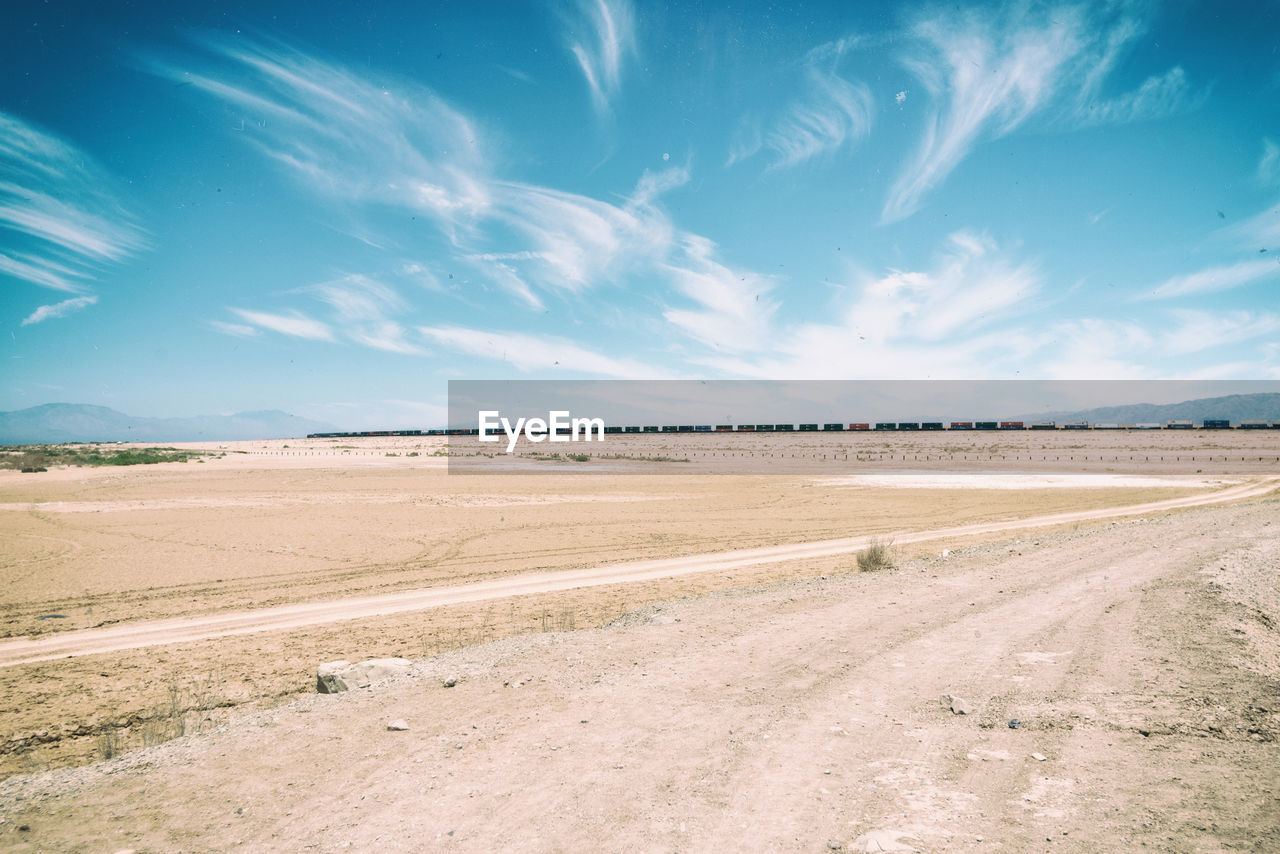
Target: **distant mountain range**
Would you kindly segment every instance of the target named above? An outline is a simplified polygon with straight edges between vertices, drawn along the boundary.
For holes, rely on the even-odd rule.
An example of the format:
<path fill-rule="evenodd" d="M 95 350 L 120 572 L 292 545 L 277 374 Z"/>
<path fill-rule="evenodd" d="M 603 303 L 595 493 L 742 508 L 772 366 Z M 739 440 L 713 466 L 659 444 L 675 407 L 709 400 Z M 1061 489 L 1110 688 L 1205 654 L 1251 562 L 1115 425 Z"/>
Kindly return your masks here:
<path fill-rule="evenodd" d="M 1133 424 L 1144 423 L 1163 423 L 1176 420 L 1192 420 L 1198 425 L 1205 419 L 1227 419 L 1234 425 L 1242 420 L 1263 419 L 1270 422 L 1280 420 L 1280 393 L 1259 393 L 1255 394 L 1240 394 L 1192 400 L 1171 404 L 1137 404 L 1106 407 L 1070 412 L 1043 412 L 1019 417 L 1026 421 L 1088 422 L 1092 424 L 1105 423 Z"/>
<path fill-rule="evenodd" d="M 129 416 L 109 408 L 95 405 L 55 403 L 0 414 L 0 445 L 109 441 L 153 442 L 222 441 L 301 437 L 308 433 L 334 431 L 331 425 L 298 417 L 276 410 L 180 418 L 164 418 Z"/>

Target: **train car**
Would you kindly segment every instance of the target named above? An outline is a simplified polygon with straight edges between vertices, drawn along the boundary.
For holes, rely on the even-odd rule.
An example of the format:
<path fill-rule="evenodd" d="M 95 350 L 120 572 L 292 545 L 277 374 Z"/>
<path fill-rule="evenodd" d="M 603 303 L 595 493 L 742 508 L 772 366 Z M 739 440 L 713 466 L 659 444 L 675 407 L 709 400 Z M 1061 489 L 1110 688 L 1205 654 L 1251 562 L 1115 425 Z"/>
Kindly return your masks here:
<path fill-rule="evenodd" d="M 1021 430 L 1025 429 L 1024 423 L 1021 421 L 1001 421 L 999 424 L 999 429 L 1004 430 Z"/>
<path fill-rule="evenodd" d="M 759 424 L 755 425 L 755 432 L 773 432 L 775 429 L 775 425 L 771 424 Z"/>
<path fill-rule="evenodd" d="M 716 425 L 715 432 L 733 432 L 733 425 Z"/>
<path fill-rule="evenodd" d="M 897 429 L 897 422 L 876 422 L 875 427 L 875 431 L 892 431 Z"/>
<path fill-rule="evenodd" d="M 775 424 L 775 432 L 794 432 L 794 424 L 788 424 Z"/>
<path fill-rule="evenodd" d="M 630 434 L 637 433 L 641 432 L 641 426 L 628 426 L 624 428 L 624 432 Z"/>
<path fill-rule="evenodd" d="M 870 429 L 869 423 L 863 422 L 856 422 L 848 424 L 848 430 L 853 431 L 866 431 Z"/>
<path fill-rule="evenodd" d="M 814 423 L 803 423 L 799 425 L 799 432 L 818 432 L 818 424 Z"/>
<path fill-rule="evenodd" d="M 1028 428 L 1032 430 L 1056 430 L 1057 428 L 1056 422 L 1052 421 L 1045 421 L 1041 422 L 1032 422 Z"/>
<path fill-rule="evenodd" d="M 694 432 L 713 432 L 713 429 L 711 425 L 695 425 L 693 429 Z"/>
<path fill-rule="evenodd" d="M 644 426 L 642 430 L 643 433 L 657 433 L 662 432 L 661 428 L 658 426 Z"/>
<path fill-rule="evenodd" d="M 695 427 L 692 425 L 677 425 L 677 432 L 682 433 L 690 433 L 695 432 Z"/>
<path fill-rule="evenodd" d="M 1194 429 L 1194 423 L 1190 420 L 1173 420 L 1166 423 L 1166 429 Z"/>
<path fill-rule="evenodd" d="M 927 431 L 940 431 L 944 429 L 943 422 L 921 422 L 920 429 Z"/>
<path fill-rule="evenodd" d="M 1088 422 L 1067 422 L 1062 425 L 1062 429 L 1067 430 L 1087 430 L 1091 428 Z"/>
<path fill-rule="evenodd" d="M 603 429 L 605 434 L 620 434 L 624 432 L 624 428 L 621 426 L 607 426 Z M 586 435 L 590 436 L 590 431 L 588 430 Z"/>
<path fill-rule="evenodd" d="M 896 429 L 900 431 L 918 431 L 920 428 L 920 422 L 897 422 Z"/>
<path fill-rule="evenodd" d="M 736 428 L 738 432 L 756 432 L 756 425 L 744 424 L 746 425 L 740 425 Z"/>
<path fill-rule="evenodd" d="M 1239 429 L 1267 429 L 1269 424 L 1264 420 L 1248 419 L 1239 421 Z"/>
<path fill-rule="evenodd" d="M 660 432 L 667 433 L 675 433 L 679 431 L 679 427 L 672 425 L 663 425 Z"/>
<path fill-rule="evenodd" d="M 1162 427 L 1159 423 L 1143 422 L 1135 425 L 1135 429 L 1142 430 L 1155 430 L 1162 429 Z"/>
<path fill-rule="evenodd" d="M 1121 425 L 1114 423 L 1099 423 L 1094 425 L 1094 429 L 1099 430 L 1116 430 L 1121 429 Z"/>
<path fill-rule="evenodd" d="M 974 422 L 970 421 L 953 421 L 949 423 L 949 430 L 974 430 Z"/>
<path fill-rule="evenodd" d="M 999 428 L 999 423 L 995 421 L 977 421 L 975 424 L 975 430 L 995 430 Z"/>
<path fill-rule="evenodd" d="M 842 423 L 825 423 L 822 428 L 824 432 L 833 431 L 839 432 L 844 430 L 844 427 Z"/>

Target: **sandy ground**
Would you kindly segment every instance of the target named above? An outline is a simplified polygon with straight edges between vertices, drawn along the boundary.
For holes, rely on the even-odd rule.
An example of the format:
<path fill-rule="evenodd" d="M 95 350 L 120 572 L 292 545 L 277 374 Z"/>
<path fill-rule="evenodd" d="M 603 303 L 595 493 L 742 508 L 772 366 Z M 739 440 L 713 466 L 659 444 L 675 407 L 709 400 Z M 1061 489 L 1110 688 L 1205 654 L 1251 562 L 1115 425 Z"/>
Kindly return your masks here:
<path fill-rule="evenodd" d="M 0 647 L 17 653 L 0 674 L 0 848 L 24 850 L 279 850 L 380 849 L 683 850 L 818 850 L 884 828 L 924 851 L 976 845 L 976 835 L 1020 852 L 1040 843 L 1015 818 L 1058 790 L 1012 790 L 1015 754 L 959 769 L 890 736 L 919 731 L 920 744 L 982 757 L 981 744 L 947 742 L 966 720 L 1000 752 L 992 689 L 1020 685 L 1061 658 L 1089 679 L 1045 682 L 1072 711 L 1047 729 L 1133 735 L 1130 717 L 1147 715 L 1182 764 L 1162 784 L 1166 806 L 1145 807 L 1150 779 L 1125 770 L 1139 755 L 1093 739 L 1093 762 L 1130 780 L 1110 828 L 1141 847 L 1212 851 L 1275 841 L 1274 738 L 1277 602 L 1274 498 L 1265 495 L 1280 434 L 1102 434 L 1055 445 L 1025 436 L 982 436 L 985 447 L 934 447 L 939 437 L 873 437 L 856 472 L 820 464 L 833 452 L 805 437 L 746 437 L 736 450 L 684 446 L 688 456 L 749 453 L 801 460 L 807 474 L 702 476 L 684 465 L 608 459 L 581 465 L 525 458 L 521 477 L 449 473 L 439 440 L 287 441 L 228 444 L 202 463 L 0 474 Z M 310 697 L 318 661 L 394 656 L 422 659 L 419 682 L 333 701 Z M 859 726 L 897 726 L 871 739 L 891 753 L 875 758 L 803 736 L 793 757 L 762 749 L 841 699 L 815 689 L 842 679 Z M 852 577 L 852 552 L 871 536 L 894 537 L 902 572 Z M 812 791 L 797 757 L 835 751 L 841 761 L 817 788 L 826 816 L 787 788 Z M 980 804 L 971 839 L 943 836 L 917 812 L 938 813 L 949 828 L 953 803 Z M 1065 830 L 1105 851 L 1125 847 L 1089 833 L 1098 808 L 1074 804 Z M 563 764 L 574 737 L 591 732 L 585 743 L 623 768 Z M 106 652 L 93 633 L 143 635 L 161 625 L 155 646 Z M 250 634 L 169 635 L 165 624 L 208 625 L 248 619 Z M 965 696 L 975 715 L 931 719 L 935 689 Z M 77 657 L 15 664 L 29 644 L 71 645 Z M 926 692 L 911 696 L 871 665 L 919 672 Z M 1118 796 L 1077 767 L 1066 779 L 1098 803 Z M 964 788 L 1000 767 L 1005 805 Z M 1210 495 L 1246 500 L 1244 507 L 1179 509 Z M 440 764 L 469 754 L 472 743 L 494 749 L 480 765 Z M 1073 645 L 1036 646 L 1059 631 L 1094 652 L 1080 660 Z M 1141 503 L 1150 521 L 1095 519 Z M 1170 817 L 1178 793 L 1198 803 L 1187 823 Z M 316 617 L 279 626 L 256 621 L 293 609 Z M 1003 638 L 990 651 L 967 640 L 970 630 Z M 413 720 L 409 734 L 383 730 L 390 714 Z M 1050 696 L 1014 693 L 1008 702 L 1035 708 Z M 65 769 L 153 744 L 105 765 Z M 1032 533 L 1011 527 L 1045 515 Z M 1115 823 L 1148 814 L 1143 829 Z M 464 681 L 437 691 L 449 671 Z M 874 800 L 896 790 L 907 802 Z"/>
<path fill-rule="evenodd" d="M 224 727 L 86 768 L 15 777 L 0 784 L 0 844 L 12 851 L 494 851 L 920 850 L 925 851 L 1270 851 L 1280 849 L 1280 602 L 1273 573 L 1280 560 L 1280 503 L 1268 498 L 970 546 L 881 573 L 845 574 L 688 597 L 635 611 L 603 628 L 525 636 L 459 650 L 419 662 L 412 677 L 346 695 L 312 696 Z M 971 713 L 957 716 L 939 700 L 946 693 L 967 701 Z M 396 717 L 408 721 L 408 732 L 386 731 Z"/>

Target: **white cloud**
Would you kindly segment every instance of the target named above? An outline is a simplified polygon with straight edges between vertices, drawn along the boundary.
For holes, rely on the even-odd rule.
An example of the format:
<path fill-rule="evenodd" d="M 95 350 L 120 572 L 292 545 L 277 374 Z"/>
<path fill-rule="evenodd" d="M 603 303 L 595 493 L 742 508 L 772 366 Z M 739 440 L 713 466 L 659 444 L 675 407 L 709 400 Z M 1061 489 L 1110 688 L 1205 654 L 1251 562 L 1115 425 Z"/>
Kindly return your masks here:
<path fill-rule="evenodd" d="M 213 329 L 221 333 L 235 337 L 247 338 L 259 336 L 261 332 L 258 328 L 242 324 L 237 324 L 216 320 L 212 320 L 208 323 Z"/>
<path fill-rule="evenodd" d="M 810 52 L 805 61 L 806 93 L 804 97 L 793 102 L 772 126 L 763 139 L 763 145 L 775 154 L 773 165 L 777 167 L 795 166 L 816 156 L 829 153 L 865 137 L 871 129 L 873 99 L 866 84 L 847 81 L 836 72 L 839 62 L 854 43 L 849 39 L 822 45 Z"/>
<path fill-rule="evenodd" d="M 453 327 L 420 327 L 420 332 L 441 347 L 481 359 L 507 362 L 522 372 L 571 372 L 588 373 L 620 379 L 653 379 L 661 377 L 650 365 L 634 360 L 613 358 L 560 337 Z"/>
<path fill-rule="evenodd" d="M 1168 313 L 1174 324 L 1162 330 L 1158 336 L 1159 350 L 1173 356 L 1190 354 L 1225 346 L 1233 346 L 1265 336 L 1272 341 L 1280 332 L 1280 315 L 1270 312 L 1257 313 L 1243 310 L 1213 311 L 1178 309 Z"/>
<path fill-rule="evenodd" d="M 429 216 L 449 235 L 465 229 L 488 207 L 484 157 L 480 149 L 478 128 L 430 89 L 401 81 L 378 86 L 339 67 L 280 44 L 207 39 L 207 71 L 197 72 L 155 59 L 146 63 L 155 74 L 190 85 L 235 109 L 243 116 L 243 139 L 285 167 L 299 181 L 321 195 L 374 204 L 390 204 Z"/>
<path fill-rule="evenodd" d="M 1140 295 L 1139 299 L 1162 299 L 1214 292 L 1236 288 L 1264 279 L 1280 275 L 1280 258 L 1262 257 L 1229 265 L 1218 266 L 1171 278 L 1156 287 L 1150 294 Z"/>
<path fill-rule="evenodd" d="M 334 336 L 329 326 L 322 322 L 306 316 L 296 310 L 285 315 L 234 308 L 230 310 L 250 324 L 288 336 L 321 341 L 335 341 Z"/>
<path fill-rule="evenodd" d="M 1130 49 L 1143 27 L 1129 17 L 1111 18 L 1108 7 L 1061 6 L 1053 7 L 1012 4 L 921 17 L 911 32 L 911 48 L 901 61 L 917 76 L 931 98 L 918 148 L 892 186 L 880 217 L 885 224 L 901 220 L 916 212 L 929 194 L 947 178 L 979 142 L 1008 135 L 1039 113 L 1067 128 L 1154 118 L 1193 108 L 1198 102 L 1179 66 L 1149 78 L 1135 90 L 1108 99 L 1101 92 L 1121 56 Z"/>
<path fill-rule="evenodd" d="M 686 234 L 680 252 L 664 270 L 673 287 L 685 297 L 698 305 L 697 309 L 670 307 L 664 311 L 664 319 L 704 345 L 726 352 L 752 352 L 769 341 L 770 320 L 778 305 L 770 296 L 775 283 L 767 277 L 747 271 L 733 270 L 715 260 L 715 246 L 708 239 Z"/>
<path fill-rule="evenodd" d="M 83 295 L 90 289 L 88 283 L 110 265 L 124 260 L 145 248 L 146 238 L 111 192 L 112 179 L 87 154 L 76 147 L 16 117 L 0 112 L 0 237 L 8 246 L 0 245 L 0 273 L 46 288 Z"/>
<path fill-rule="evenodd" d="M 620 90 L 624 63 L 636 53 L 635 30 L 635 16 L 629 0 L 578 0 L 574 15 L 566 15 L 569 46 L 588 85 L 594 106 L 600 111 L 607 111 Z"/>
<path fill-rule="evenodd" d="M 51 319 L 60 318 L 98 303 L 98 298 L 94 296 L 82 296 L 63 301 L 56 304 L 40 306 L 30 315 L 22 321 L 21 325 L 26 326 L 42 322 Z"/>

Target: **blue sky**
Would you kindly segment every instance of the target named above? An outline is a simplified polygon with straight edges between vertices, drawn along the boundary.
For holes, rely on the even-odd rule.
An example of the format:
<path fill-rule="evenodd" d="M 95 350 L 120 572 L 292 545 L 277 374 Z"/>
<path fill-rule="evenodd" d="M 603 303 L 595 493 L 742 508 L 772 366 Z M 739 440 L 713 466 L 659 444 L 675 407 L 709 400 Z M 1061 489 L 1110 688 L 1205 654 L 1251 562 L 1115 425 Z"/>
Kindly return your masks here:
<path fill-rule="evenodd" d="M 443 420 L 447 379 L 899 379 L 1280 379 L 1280 6 L 1273 3 L 715 4 L 585 0 L 560 4 L 277 3 L 6 4 L 0 34 L 0 285 L 7 332 L 0 410 L 61 401 L 103 404 L 134 414 L 172 416 L 276 408 L 347 427 L 430 426 Z"/>

